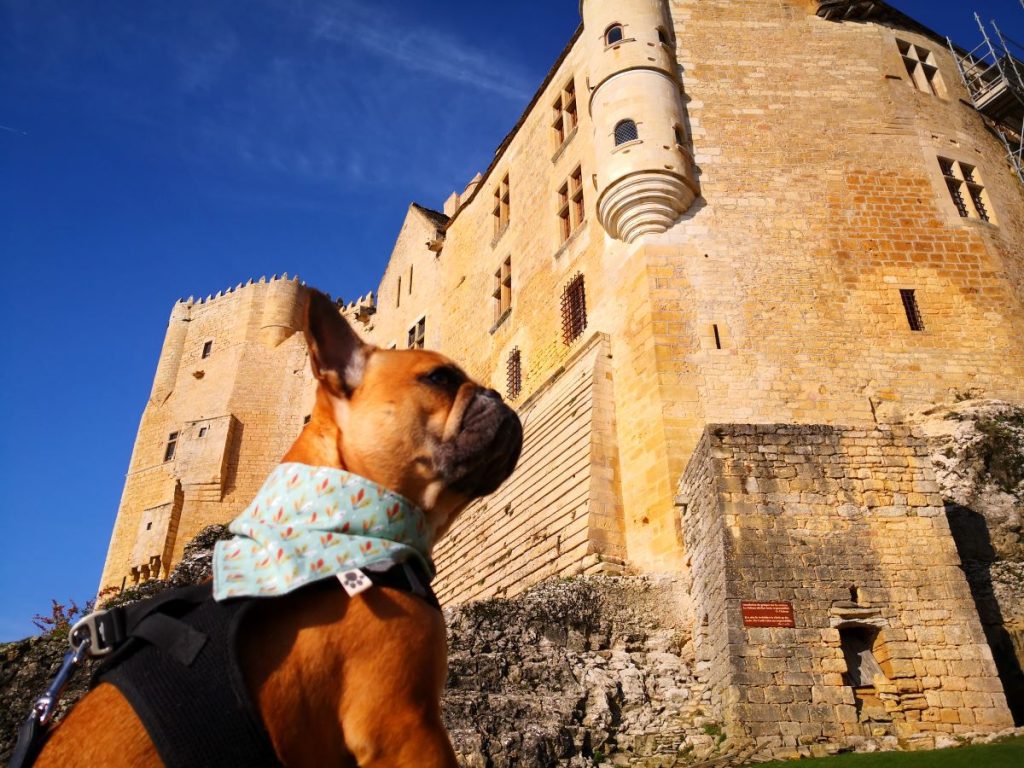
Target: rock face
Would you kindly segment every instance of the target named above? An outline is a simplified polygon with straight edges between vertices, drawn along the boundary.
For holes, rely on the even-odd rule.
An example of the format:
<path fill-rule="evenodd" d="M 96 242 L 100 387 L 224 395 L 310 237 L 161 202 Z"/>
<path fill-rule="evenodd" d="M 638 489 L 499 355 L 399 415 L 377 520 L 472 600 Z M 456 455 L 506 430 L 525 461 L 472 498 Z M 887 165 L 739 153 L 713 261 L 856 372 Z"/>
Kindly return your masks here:
<path fill-rule="evenodd" d="M 462 764 L 473 768 L 517 766 L 585 766 L 601 764 L 640 766 L 686 765 L 720 755 L 722 726 L 707 689 L 698 679 L 688 623 L 689 608 L 682 583 L 667 577 L 590 576 L 569 580 L 548 580 L 516 598 L 491 600 L 445 609 L 449 630 L 449 682 L 444 701 L 446 720 Z"/>
<path fill-rule="evenodd" d="M 1024 723 L 1024 580 L 1024 538 L 1021 525 L 1024 514 L 1024 408 L 997 400 L 969 399 L 949 407 L 933 408 L 914 419 L 929 440 L 932 460 L 957 548 L 990 646 L 1016 723 Z"/>

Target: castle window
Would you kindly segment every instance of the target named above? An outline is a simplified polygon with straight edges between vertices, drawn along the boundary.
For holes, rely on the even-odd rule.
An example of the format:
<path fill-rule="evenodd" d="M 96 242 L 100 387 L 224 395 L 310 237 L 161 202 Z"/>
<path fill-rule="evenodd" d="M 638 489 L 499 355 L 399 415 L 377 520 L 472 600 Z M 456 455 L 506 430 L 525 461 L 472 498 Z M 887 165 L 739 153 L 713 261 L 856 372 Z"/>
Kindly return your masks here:
<path fill-rule="evenodd" d="M 630 119 L 625 119 L 616 124 L 614 131 L 614 135 L 615 147 L 639 139 L 637 127 L 636 123 Z"/>
<path fill-rule="evenodd" d="M 911 331 L 924 331 L 924 325 L 918 305 L 914 289 L 900 289 L 900 295 Z"/>
<path fill-rule="evenodd" d="M 303 425 L 309 424 L 311 420 L 311 414 L 308 414 L 303 417 Z"/>
<path fill-rule="evenodd" d="M 717 324 L 713 324 L 712 328 L 715 342 L 716 349 L 721 350 L 722 346 L 721 337 L 719 327 Z"/>
<path fill-rule="evenodd" d="M 578 123 L 578 118 L 574 79 L 570 79 L 568 83 L 555 101 L 553 107 L 553 127 L 556 149 L 560 148 L 573 133 Z"/>
<path fill-rule="evenodd" d="M 907 72 L 916 88 L 920 91 L 945 98 L 947 93 L 937 66 L 937 62 L 934 53 L 925 48 L 897 39 L 897 44 Z"/>
<path fill-rule="evenodd" d="M 976 167 L 957 161 L 940 157 L 939 163 L 952 200 L 960 216 L 964 218 L 973 218 L 992 223 L 992 218 L 988 196 Z"/>
<path fill-rule="evenodd" d="M 657 27 L 657 34 L 659 42 L 664 45 L 667 45 L 669 41 L 668 36 L 666 30 L 662 27 Z"/>
<path fill-rule="evenodd" d="M 497 237 L 503 232 L 509 223 L 510 211 L 510 194 L 509 175 L 506 174 L 494 192 L 494 199 L 492 212 L 494 224 L 494 236 Z"/>
<path fill-rule="evenodd" d="M 422 349 L 425 345 L 425 317 L 419 319 L 416 324 L 409 329 L 408 336 L 408 349 Z"/>
<path fill-rule="evenodd" d="M 561 306 L 563 341 L 567 346 L 581 336 L 587 325 L 586 304 L 584 277 L 579 271 L 564 287 L 561 302 Z"/>
<path fill-rule="evenodd" d="M 607 29 L 605 33 L 605 39 L 606 45 L 612 45 L 621 42 L 623 39 L 623 27 L 618 24 L 614 24 Z"/>
<path fill-rule="evenodd" d="M 201 357 L 204 359 L 209 357 L 212 351 L 213 341 L 211 340 L 205 342 L 203 346 L 202 351 Z"/>
<path fill-rule="evenodd" d="M 685 147 L 685 133 L 681 125 L 677 124 L 673 126 L 675 141 L 678 147 Z"/>
<path fill-rule="evenodd" d="M 173 460 L 176 450 L 176 445 L 179 434 L 178 432 L 173 432 L 169 434 L 164 456 L 164 463 Z"/>
<path fill-rule="evenodd" d="M 509 256 L 504 261 L 499 269 L 494 273 L 494 289 L 492 295 L 494 306 L 494 321 L 496 327 L 511 309 L 512 284 L 511 269 L 511 257 Z"/>
<path fill-rule="evenodd" d="M 204 426 L 199 428 L 198 437 L 201 438 L 205 437 L 208 431 L 208 427 Z"/>
<path fill-rule="evenodd" d="M 510 352 L 507 360 L 506 373 L 507 389 L 506 391 L 508 400 L 514 400 L 518 398 L 521 393 L 522 378 L 521 371 L 521 353 L 518 347 L 514 347 Z"/>
<path fill-rule="evenodd" d="M 413 282 L 413 265 L 410 265 L 409 274 L 408 286 L 407 291 L 410 296 L 412 292 Z"/>
<path fill-rule="evenodd" d="M 400 275 L 397 280 L 396 301 L 396 308 L 399 308 L 400 306 L 402 287 L 402 279 Z"/>
<path fill-rule="evenodd" d="M 584 203 L 581 167 L 577 167 L 559 190 L 559 202 L 558 215 L 560 222 L 561 239 L 564 244 L 583 222 L 585 209 Z"/>

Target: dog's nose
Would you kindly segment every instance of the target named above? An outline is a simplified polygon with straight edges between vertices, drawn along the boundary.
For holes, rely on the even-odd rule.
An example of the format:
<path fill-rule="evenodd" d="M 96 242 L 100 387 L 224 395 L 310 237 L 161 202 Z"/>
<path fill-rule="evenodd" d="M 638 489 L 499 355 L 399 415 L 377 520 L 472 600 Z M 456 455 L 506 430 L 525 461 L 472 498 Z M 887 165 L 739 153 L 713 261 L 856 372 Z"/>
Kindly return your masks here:
<path fill-rule="evenodd" d="M 493 389 L 481 389 L 480 393 L 482 396 L 497 400 L 502 403 L 503 399 L 500 393 Z"/>

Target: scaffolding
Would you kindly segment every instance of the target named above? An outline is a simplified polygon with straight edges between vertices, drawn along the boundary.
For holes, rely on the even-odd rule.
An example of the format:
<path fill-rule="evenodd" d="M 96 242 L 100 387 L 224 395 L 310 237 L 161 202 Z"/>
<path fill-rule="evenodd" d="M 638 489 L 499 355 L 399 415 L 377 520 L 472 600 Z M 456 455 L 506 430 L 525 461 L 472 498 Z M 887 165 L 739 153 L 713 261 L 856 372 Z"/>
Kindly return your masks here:
<path fill-rule="evenodd" d="M 1002 139 L 1007 151 L 1007 159 L 1020 181 L 1024 184 L 1024 47 L 1003 36 L 995 21 L 990 22 L 991 34 L 976 13 L 975 18 L 984 41 L 971 51 L 966 52 L 959 48 L 947 36 L 947 42 L 975 107 L 987 124 Z"/>

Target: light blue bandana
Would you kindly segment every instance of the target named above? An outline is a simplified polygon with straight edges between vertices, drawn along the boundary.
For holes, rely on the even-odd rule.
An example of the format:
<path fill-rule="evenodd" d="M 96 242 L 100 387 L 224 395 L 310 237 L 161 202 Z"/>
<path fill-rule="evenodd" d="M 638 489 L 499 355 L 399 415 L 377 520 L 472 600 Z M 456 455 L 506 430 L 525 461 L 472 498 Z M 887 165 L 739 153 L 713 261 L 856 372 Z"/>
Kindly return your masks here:
<path fill-rule="evenodd" d="M 352 573 L 358 569 L 382 570 L 412 558 L 418 559 L 432 578 L 435 571 L 428 554 L 428 538 L 424 513 L 405 498 L 355 474 L 341 470 L 287 462 L 276 467 L 250 505 L 228 527 L 236 537 L 216 543 L 213 561 L 214 597 L 218 600 L 242 596 L 271 596 L 285 594 L 315 580 Z"/>

